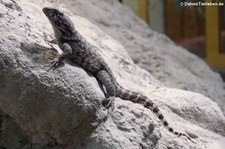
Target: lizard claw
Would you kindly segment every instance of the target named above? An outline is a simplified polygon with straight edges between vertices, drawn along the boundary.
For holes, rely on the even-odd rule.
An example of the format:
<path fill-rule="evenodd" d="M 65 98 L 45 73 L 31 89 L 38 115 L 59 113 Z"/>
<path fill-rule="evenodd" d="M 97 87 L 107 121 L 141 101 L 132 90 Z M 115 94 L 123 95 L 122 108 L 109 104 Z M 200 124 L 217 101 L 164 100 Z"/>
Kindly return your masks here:
<path fill-rule="evenodd" d="M 59 59 L 58 58 L 54 58 L 54 59 L 49 61 L 50 66 L 53 67 L 60 65 L 59 64 Z"/>
<path fill-rule="evenodd" d="M 48 64 L 49 62 L 50 68 L 46 71 L 54 70 L 58 65 L 59 67 L 60 62 L 59 58 L 54 58 L 54 59 L 49 61 Z"/>
<path fill-rule="evenodd" d="M 108 109 L 108 113 L 112 112 L 114 108 L 114 101 L 115 97 L 113 96 L 111 97 L 109 97 L 103 100 L 102 103 L 102 105 L 106 108 L 104 109 Z"/>

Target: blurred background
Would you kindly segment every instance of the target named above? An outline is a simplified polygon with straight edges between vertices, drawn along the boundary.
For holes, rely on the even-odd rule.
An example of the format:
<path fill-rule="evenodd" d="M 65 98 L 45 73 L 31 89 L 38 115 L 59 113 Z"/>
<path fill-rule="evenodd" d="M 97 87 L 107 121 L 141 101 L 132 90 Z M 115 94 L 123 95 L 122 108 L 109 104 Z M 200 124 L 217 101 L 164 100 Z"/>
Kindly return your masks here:
<path fill-rule="evenodd" d="M 225 0 L 187 0 L 184 2 L 181 0 L 119 0 L 122 4 L 126 5 L 131 8 L 134 13 L 135 13 L 141 18 L 148 23 L 148 24 L 152 29 L 165 34 L 171 38 L 175 43 L 185 48 L 191 52 L 195 54 L 206 61 L 212 68 L 220 73 L 225 81 L 225 15 Z M 206 2 L 209 3 L 216 3 L 220 6 L 202 6 L 204 5 L 192 6 L 195 4 L 202 4 Z"/>

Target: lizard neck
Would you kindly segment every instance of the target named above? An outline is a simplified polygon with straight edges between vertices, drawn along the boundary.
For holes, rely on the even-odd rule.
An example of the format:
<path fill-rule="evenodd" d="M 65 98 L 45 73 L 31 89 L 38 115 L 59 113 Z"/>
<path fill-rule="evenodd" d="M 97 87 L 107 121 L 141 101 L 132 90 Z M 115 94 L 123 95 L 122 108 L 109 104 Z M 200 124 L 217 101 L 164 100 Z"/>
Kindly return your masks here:
<path fill-rule="evenodd" d="M 74 39 L 76 33 L 74 32 L 76 31 L 63 31 L 57 27 L 53 26 L 53 31 L 54 29 L 55 39 L 56 37 L 57 41 L 66 40 L 70 40 Z"/>
<path fill-rule="evenodd" d="M 54 28 L 54 33 L 56 38 L 58 42 L 66 42 L 71 41 L 76 42 L 83 41 L 84 38 L 82 36 L 78 31 L 74 29 L 73 31 L 62 32 L 60 29 L 56 28 Z"/>

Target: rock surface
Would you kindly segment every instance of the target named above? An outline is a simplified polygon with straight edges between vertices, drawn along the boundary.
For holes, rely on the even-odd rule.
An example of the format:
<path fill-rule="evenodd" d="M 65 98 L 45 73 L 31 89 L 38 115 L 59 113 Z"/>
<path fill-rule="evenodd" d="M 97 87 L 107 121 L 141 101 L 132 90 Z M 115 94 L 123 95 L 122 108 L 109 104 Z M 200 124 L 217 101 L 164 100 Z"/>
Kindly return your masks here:
<path fill-rule="evenodd" d="M 167 148 L 181 149 L 198 148 L 212 148 L 222 149 L 225 145 L 225 119 L 220 109 L 217 104 L 201 94 L 175 89 L 166 88 L 148 72 L 135 65 L 121 44 L 105 34 L 99 29 L 84 18 L 74 15 L 62 6 L 60 9 L 65 11 L 73 21 L 78 31 L 91 43 L 98 47 L 99 51 L 112 69 L 119 83 L 126 88 L 146 95 L 158 105 L 172 127 L 179 131 L 184 132 L 190 135 L 196 143 L 190 141 L 184 137 L 176 137 L 165 129 L 159 122 L 156 116 L 149 110 L 140 105 L 117 98 L 116 97 L 114 109 L 106 121 L 107 111 L 101 106 L 101 102 L 104 98 L 103 94 L 95 78 L 75 64 L 69 62 L 56 70 L 48 72 L 46 66 L 47 60 L 57 55 L 44 40 L 44 33 L 49 39 L 53 39 L 53 31 L 47 19 L 42 13 L 41 9 L 45 6 L 55 6 L 59 4 L 55 3 L 49 3 L 44 1 L 20 0 L 15 1 L 11 0 L 0 0 L 0 6 L 0 93 L 0 147 L 9 149 L 14 148 L 22 148 L 27 149 L 32 148 L 85 148 L 89 149 L 134 148 L 152 148 L 156 149 Z M 105 4 L 110 3 L 115 4 L 113 0 L 107 0 Z M 170 41 L 168 44 L 174 46 Z M 77 5 L 82 2 L 77 1 Z"/>
<path fill-rule="evenodd" d="M 135 63 L 147 70 L 158 80 L 168 87 L 181 89 L 200 93 L 208 97 L 217 102 L 225 115 L 225 86 L 222 79 L 219 74 L 212 71 L 205 62 L 181 47 L 177 46 L 165 36 L 149 29 L 146 23 L 145 23 L 136 16 L 127 8 L 115 0 L 90 0 L 86 1 L 80 0 L 72 1 L 74 0 L 66 0 L 62 5 L 71 11 L 91 21 L 105 32 L 117 40 L 120 41 L 131 56 Z"/>

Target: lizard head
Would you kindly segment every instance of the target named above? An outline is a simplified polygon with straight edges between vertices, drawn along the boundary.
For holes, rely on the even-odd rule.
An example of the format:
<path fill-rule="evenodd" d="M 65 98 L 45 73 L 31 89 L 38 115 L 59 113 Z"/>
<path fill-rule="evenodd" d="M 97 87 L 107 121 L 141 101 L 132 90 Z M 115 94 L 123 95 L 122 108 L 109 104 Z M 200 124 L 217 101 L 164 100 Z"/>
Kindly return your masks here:
<path fill-rule="evenodd" d="M 63 13 L 56 9 L 52 8 L 51 8 L 46 7 L 42 9 L 43 12 L 51 23 L 53 27 L 56 37 L 60 38 L 60 36 L 69 37 L 74 34 L 75 28 L 71 20 Z"/>

